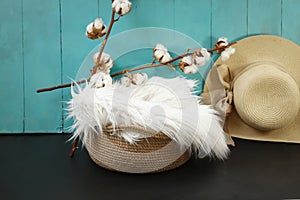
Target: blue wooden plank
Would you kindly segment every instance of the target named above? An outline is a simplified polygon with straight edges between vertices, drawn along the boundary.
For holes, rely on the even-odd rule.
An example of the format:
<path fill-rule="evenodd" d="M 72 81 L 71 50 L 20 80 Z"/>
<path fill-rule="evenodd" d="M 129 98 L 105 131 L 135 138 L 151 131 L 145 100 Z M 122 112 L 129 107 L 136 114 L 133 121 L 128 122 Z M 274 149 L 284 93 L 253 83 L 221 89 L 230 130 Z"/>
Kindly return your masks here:
<path fill-rule="evenodd" d="M 174 29 L 183 33 L 197 41 L 201 46 L 208 49 L 211 48 L 211 9 L 212 3 L 211 5 L 211 0 L 201 0 L 190 2 L 180 0 L 176 0 L 174 7 L 175 12 L 174 17 Z M 199 68 L 200 74 L 197 73 L 192 75 L 186 75 L 187 78 L 191 79 L 198 80 L 199 87 L 197 89 L 201 92 L 203 88 L 203 83 L 204 85 L 206 75 L 210 67 L 209 65 L 204 67 Z M 186 46 L 185 49 L 189 48 L 191 47 Z"/>
<path fill-rule="evenodd" d="M 252 0 L 248 1 L 248 34 L 266 34 L 281 35 L 281 0 Z"/>
<path fill-rule="evenodd" d="M 60 91 L 38 94 L 35 91 L 37 88 L 54 85 L 61 82 L 60 29 L 59 0 L 45 1 L 42 2 L 38 0 L 24 0 L 23 12 L 24 14 L 23 20 L 24 34 L 24 60 L 25 100 L 25 132 L 56 132 L 60 130 L 62 122 L 61 118 L 62 112 L 61 98 L 62 92 Z"/>
<path fill-rule="evenodd" d="M 300 1 L 298 0 L 283 0 L 282 9 L 282 36 L 291 40 L 295 42 L 300 45 L 300 24 L 299 22 L 300 14 L 299 10 L 300 6 Z"/>
<path fill-rule="evenodd" d="M 86 25 L 93 21 L 98 15 L 98 0 L 92 0 L 88 1 L 82 0 L 73 0 L 71 1 L 62 1 L 61 8 L 61 12 L 62 24 L 61 28 L 62 32 L 62 78 L 64 83 L 70 82 L 70 78 L 74 79 L 76 78 L 76 74 L 81 64 L 92 48 L 93 49 L 99 42 L 99 40 L 93 41 L 85 37 L 85 31 Z M 63 120 L 64 118 L 63 127 L 63 132 L 70 132 L 69 128 L 73 122 L 72 120 L 66 120 L 67 114 L 66 107 L 68 106 L 63 102 Z M 70 92 L 70 88 L 63 89 L 63 101 L 66 102 L 71 99 Z"/>
<path fill-rule="evenodd" d="M 212 0 L 212 43 L 214 43 L 218 37 L 224 36 L 229 38 L 229 40 L 235 40 L 240 39 L 247 36 L 247 0 Z"/>
<path fill-rule="evenodd" d="M 121 18 L 117 24 L 113 27 L 112 35 L 131 29 L 135 28 L 148 27 L 155 27 L 174 28 L 174 0 L 166 0 L 162 1 L 160 0 L 142 1 L 136 0 L 132 0 L 132 8 L 131 12 Z M 100 16 L 104 18 L 104 20 L 108 25 L 110 18 L 111 1 L 103 0 L 99 0 L 99 8 L 100 8 L 99 12 Z"/>
<path fill-rule="evenodd" d="M 211 48 L 211 0 L 201 0 L 190 2 L 180 0 L 176 0 L 174 7 L 175 12 L 174 17 L 174 29 L 188 35 L 201 44 L 204 48 Z"/>
<path fill-rule="evenodd" d="M 24 113 L 23 98 L 23 84 L 22 39 L 22 4 L 21 0 L 12 0 L 10 1 L 0 1 L 0 74 L 0 112 L 0 132 L 5 133 L 18 133 L 23 131 L 23 117 Z"/>

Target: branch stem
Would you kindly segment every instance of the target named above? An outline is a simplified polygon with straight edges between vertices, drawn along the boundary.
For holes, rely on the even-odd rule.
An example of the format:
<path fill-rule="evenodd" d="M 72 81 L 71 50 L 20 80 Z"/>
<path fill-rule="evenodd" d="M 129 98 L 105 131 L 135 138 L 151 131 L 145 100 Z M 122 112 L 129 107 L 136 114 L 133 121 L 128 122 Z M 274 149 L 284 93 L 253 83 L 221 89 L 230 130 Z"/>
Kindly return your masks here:
<path fill-rule="evenodd" d="M 75 152 L 78 148 L 78 145 L 79 137 L 76 137 L 74 141 L 73 140 L 73 144 L 69 155 L 71 158 L 73 157 Z"/>
<path fill-rule="evenodd" d="M 39 93 L 43 92 L 50 91 L 58 89 L 70 87 L 75 85 L 78 84 L 78 85 L 89 81 L 90 79 L 89 77 L 88 79 L 84 79 L 79 81 L 75 83 L 74 82 L 72 83 L 59 85 L 47 88 L 38 89 L 36 92 Z"/>
<path fill-rule="evenodd" d="M 94 75 L 97 71 L 97 67 L 99 66 L 102 54 L 103 54 L 104 50 L 105 47 L 111 32 L 112 28 L 114 24 L 114 23 L 118 21 L 118 17 L 116 21 L 115 19 L 115 13 L 113 9 L 112 12 L 112 13 L 110 22 L 108 30 L 105 36 L 105 39 L 103 41 L 100 49 L 99 52 L 97 59 L 96 65 L 92 68 L 91 73 L 91 75 Z M 113 0 L 112 1 L 113 3 Z"/>

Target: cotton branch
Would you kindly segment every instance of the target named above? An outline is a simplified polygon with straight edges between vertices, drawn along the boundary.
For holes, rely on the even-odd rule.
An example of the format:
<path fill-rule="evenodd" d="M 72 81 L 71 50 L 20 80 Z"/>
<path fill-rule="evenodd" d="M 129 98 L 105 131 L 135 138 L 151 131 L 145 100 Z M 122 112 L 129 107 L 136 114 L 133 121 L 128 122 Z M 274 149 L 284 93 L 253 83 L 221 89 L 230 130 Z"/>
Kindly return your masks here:
<path fill-rule="evenodd" d="M 193 53 L 187 52 L 183 54 L 176 57 L 172 59 L 167 62 L 163 63 L 153 63 L 138 67 L 130 69 L 126 69 L 119 72 L 117 72 L 111 75 L 113 77 L 117 76 L 131 72 L 140 70 L 142 69 L 151 68 L 163 66 L 167 66 L 171 63 L 180 59 Z M 55 90 L 57 89 L 69 87 L 75 85 L 75 83 L 71 83 L 69 84 L 65 84 L 47 88 L 45 88 L 37 90 L 38 93 L 42 92 Z M 207 51 L 211 53 L 218 50 L 223 50 L 237 43 L 236 41 L 225 46 L 222 46 L 217 48 L 213 48 Z M 90 77 L 89 79 L 83 80 L 76 82 L 77 84 L 81 84 L 86 82 L 89 81 Z M 92 75 L 94 74 L 93 71 L 94 69 L 96 72 L 97 65 L 95 65 L 92 70 Z M 109 35 L 109 32 L 107 32 L 107 35 Z M 100 50 L 101 52 L 102 47 L 102 45 Z M 98 58 L 96 59 L 99 59 L 99 55 Z M 103 49 L 102 52 L 103 54 Z"/>
<path fill-rule="evenodd" d="M 90 79 L 90 78 L 82 80 L 81 80 L 77 82 L 73 83 L 59 85 L 47 88 L 38 89 L 36 92 L 39 93 L 43 92 L 50 91 L 63 88 L 69 87 L 73 86 L 77 84 L 80 85 L 80 84 L 88 82 Z"/>

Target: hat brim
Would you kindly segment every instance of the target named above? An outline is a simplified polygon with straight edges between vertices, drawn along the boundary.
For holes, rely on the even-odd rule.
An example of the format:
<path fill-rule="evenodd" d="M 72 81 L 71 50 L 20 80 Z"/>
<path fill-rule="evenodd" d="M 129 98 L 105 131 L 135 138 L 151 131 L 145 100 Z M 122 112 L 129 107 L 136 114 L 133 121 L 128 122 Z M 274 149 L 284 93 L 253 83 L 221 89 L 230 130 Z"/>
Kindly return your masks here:
<path fill-rule="evenodd" d="M 286 39 L 277 36 L 265 35 L 254 36 L 248 37 L 239 41 L 234 46 L 237 52 L 226 61 L 222 61 L 220 58 L 216 61 L 216 65 L 226 64 L 229 68 L 232 79 L 247 66 L 252 63 L 259 61 L 270 61 L 281 65 L 285 70 L 296 82 L 299 89 L 300 83 L 300 46 Z M 249 126 L 240 118 L 233 105 L 232 111 L 225 120 L 224 129 L 233 137 L 255 140 L 279 142 L 300 143 L 300 112 L 298 112 L 297 116 L 292 123 L 283 128 L 270 131 L 261 131 Z M 208 87 L 206 86 L 204 90 L 204 93 L 208 92 Z"/>

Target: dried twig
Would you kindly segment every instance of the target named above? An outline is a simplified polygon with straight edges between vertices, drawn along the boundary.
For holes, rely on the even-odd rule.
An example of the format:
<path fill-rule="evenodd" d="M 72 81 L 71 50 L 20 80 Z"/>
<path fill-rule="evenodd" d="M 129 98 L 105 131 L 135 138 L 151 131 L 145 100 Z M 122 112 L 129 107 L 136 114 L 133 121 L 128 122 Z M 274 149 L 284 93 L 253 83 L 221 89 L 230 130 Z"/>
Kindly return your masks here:
<path fill-rule="evenodd" d="M 36 92 L 39 93 L 43 92 L 50 91 L 62 88 L 70 87 L 75 85 L 78 84 L 78 85 L 84 83 L 88 82 L 90 79 L 90 78 L 82 80 L 81 80 L 75 83 L 64 84 L 51 87 L 47 88 L 38 89 Z"/>
<path fill-rule="evenodd" d="M 69 155 L 71 158 L 73 157 L 75 152 L 78 148 L 78 144 L 79 138 L 78 136 L 77 139 L 76 137 L 73 143 L 71 151 Z"/>

